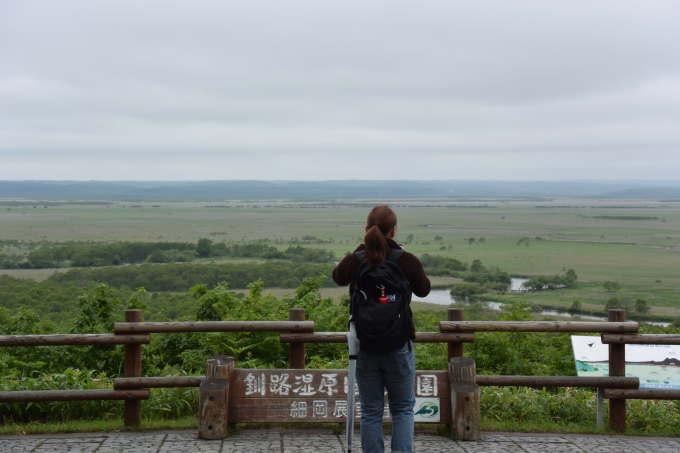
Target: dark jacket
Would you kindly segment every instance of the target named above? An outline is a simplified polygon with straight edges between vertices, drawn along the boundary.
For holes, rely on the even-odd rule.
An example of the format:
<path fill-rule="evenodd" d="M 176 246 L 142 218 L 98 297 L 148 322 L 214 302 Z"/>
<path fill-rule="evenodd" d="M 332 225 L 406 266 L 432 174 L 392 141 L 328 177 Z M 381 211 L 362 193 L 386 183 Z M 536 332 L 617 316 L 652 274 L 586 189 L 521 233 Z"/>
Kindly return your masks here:
<path fill-rule="evenodd" d="M 423 267 L 417 257 L 409 252 L 405 252 L 397 262 L 404 276 L 411 286 L 412 293 L 419 297 L 424 297 L 429 294 L 431 287 L 429 279 L 425 274 Z M 350 285 L 350 297 L 352 296 L 357 279 L 360 264 L 354 253 L 345 256 L 332 272 L 332 279 L 340 286 Z M 386 238 L 389 247 L 395 249 L 400 249 L 400 247 L 394 240 Z M 411 340 L 415 339 L 415 328 L 411 325 Z M 364 250 L 366 245 L 362 244 L 354 251 L 356 252 Z"/>

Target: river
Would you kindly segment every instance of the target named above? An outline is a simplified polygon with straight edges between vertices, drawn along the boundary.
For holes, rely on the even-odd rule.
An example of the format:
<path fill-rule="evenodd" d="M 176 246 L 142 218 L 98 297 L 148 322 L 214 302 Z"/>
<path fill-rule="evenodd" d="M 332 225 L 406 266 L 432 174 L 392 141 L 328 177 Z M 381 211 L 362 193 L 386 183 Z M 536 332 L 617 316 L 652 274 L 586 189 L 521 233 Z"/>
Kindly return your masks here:
<path fill-rule="evenodd" d="M 468 303 L 464 300 L 459 301 L 450 294 L 450 290 L 446 289 L 444 290 L 432 290 L 428 296 L 421 298 L 414 295 L 412 298 L 413 301 L 423 302 L 441 305 L 449 305 L 453 303 Z M 578 315 L 572 315 L 567 312 L 562 312 L 555 310 L 546 309 L 537 313 L 544 315 L 548 315 L 587 320 L 606 321 L 608 317 L 602 316 Z M 522 282 L 529 280 L 525 278 L 512 278 L 509 290 L 513 292 L 518 291 L 522 291 Z M 475 300 L 481 303 L 487 308 L 495 310 L 501 310 L 502 302 L 494 302 L 482 300 Z M 668 326 L 670 323 L 654 322 L 647 322 L 650 324 L 664 326 Z"/>

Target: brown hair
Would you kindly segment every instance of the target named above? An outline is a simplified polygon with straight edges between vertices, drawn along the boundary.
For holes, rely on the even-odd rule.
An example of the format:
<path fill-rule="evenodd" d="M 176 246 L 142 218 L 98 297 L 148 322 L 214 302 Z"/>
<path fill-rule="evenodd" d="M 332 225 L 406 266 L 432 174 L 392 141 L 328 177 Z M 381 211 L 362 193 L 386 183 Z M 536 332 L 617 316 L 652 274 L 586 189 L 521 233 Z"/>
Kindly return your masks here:
<path fill-rule="evenodd" d="M 393 210 L 387 205 L 382 205 L 373 207 L 367 218 L 367 231 L 364 238 L 364 242 L 366 249 L 366 259 L 369 264 L 375 264 L 383 262 L 389 251 L 389 247 L 386 240 L 386 236 L 397 224 L 397 217 Z"/>

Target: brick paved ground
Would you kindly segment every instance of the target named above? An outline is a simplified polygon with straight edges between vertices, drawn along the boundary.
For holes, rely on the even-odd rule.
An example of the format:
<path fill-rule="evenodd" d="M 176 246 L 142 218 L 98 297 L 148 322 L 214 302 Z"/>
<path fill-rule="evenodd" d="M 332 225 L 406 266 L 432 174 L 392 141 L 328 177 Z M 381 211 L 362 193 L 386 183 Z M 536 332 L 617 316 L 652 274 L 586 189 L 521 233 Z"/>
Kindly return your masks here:
<path fill-rule="evenodd" d="M 223 441 L 210 441 L 198 440 L 194 431 L 161 431 L 124 433 L 17 436 L 0 436 L 0 453 L 119 453 L 270 453 L 309 453 L 344 452 L 344 435 L 334 435 L 329 430 L 313 429 L 267 430 L 243 430 L 237 435 Z M 658 438 L 615 436 L 557 435 L 504 433 L 485 433 L 480 442 L 456 442 L 443 437 L 426 434 L 416 434 L 414 453 L 437 453 L 441 452 L 462 453 L 502 453 L 506 452 L 547 453 L 577 452 L 586 453 L 653 453 L 680 452 L 680 438 Z M 361 452 L 357 436 L 353 452 Z M 389 447 L 389 438 L 385 443 Z"/>

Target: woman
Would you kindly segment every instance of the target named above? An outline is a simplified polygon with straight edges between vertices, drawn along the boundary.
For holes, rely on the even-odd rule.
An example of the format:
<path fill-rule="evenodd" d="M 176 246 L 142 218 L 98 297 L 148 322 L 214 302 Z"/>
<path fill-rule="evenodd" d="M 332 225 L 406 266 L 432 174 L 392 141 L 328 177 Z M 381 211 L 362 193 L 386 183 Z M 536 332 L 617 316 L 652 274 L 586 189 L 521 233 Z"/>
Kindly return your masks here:
<path fill-rule="evenodd" d="M 415 338 L 415 329 L 412 322 L 408 327 L 411 334 L 405 344 L 395 344 L 393 350 L 386 352 L 370 352 L 360 347 L 357 362 L 357 380 L 361 405 L 361 443 L 363 453 L 384 453 L 384 445 L 382 431 L 382 425 L 384 406 L 384 389 L 388 394 L 389 408 L 392 415 L 392 432 L 391 449 L 393 453 L 412 453 L 414 423 L 413 412 L 415 401 L 414 389 L 415 373 L 415 363 L 412 342 Z M 355 252 L 365 251 L 365 260 L 370 265 L 383 263 L 391 249 L 404 249 L 393 240 L 397 230 L 397 216 L 388 205 L 373 207 L 367 218 L 364 241 Z M 421 263 L 412 253 L 404 252 L 396 263 L 405 278 L 410 284 L 411 291 L 419 297 L 423 297 L 430 293 L 430 282 L 425 274 Z M 340 286 L 350 285 L 350 296 L 354 295 L 360 264 L 359 258 L 354 254 L 349 254 L 337 265 L 332 274 L 333 280 Z"/>

